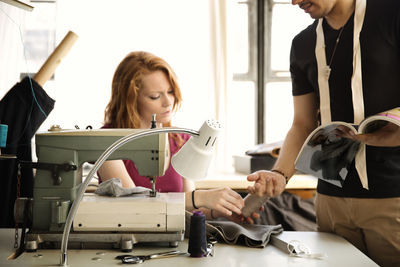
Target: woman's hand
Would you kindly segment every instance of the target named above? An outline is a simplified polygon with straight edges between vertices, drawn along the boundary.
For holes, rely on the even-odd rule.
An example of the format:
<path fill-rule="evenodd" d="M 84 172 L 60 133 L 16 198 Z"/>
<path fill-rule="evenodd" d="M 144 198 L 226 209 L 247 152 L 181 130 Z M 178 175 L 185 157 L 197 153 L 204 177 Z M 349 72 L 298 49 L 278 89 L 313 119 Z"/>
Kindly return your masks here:
<path fill-rule="evenodd" d="M 213 210 L 213 216 L 216 217 L 222 216 L 225 217 L 229 217 L 235 214 L 240 215 L 242 207 L 244 206 L 244 202 L 242 198 L 238 193 L 227 187 L 225 188 L 214 189 L 206 190 L 199 190 L 195 191 L 194 198 L 194 202 L 197 207 L 204 207 Z"/>
<path fill-rule="evenodd" d="M 241 223 L 254 224 L 254 220 L 260 218 L 260 216 L 259 212 L 263 212 L 264 211 L 264 207 L 263 206 L 259 208 L 259 211 L 255 212 L 252 213 L 251 216 L 247 217 L 245 217 L 236 213 L 232 213 L 232 215 L 228 216 L 226 216 L 226 215 L 214 210 L 212 212 L 212 216 L 209 216 L 213 219 L 220 217 L 223 217 L 236 223 L 243 224 Z"/>
<path fill-rule="evenodd" d="M 247 180 L 255 182 L 253 186 L 248 186 L 248 193 L 255 194 L 260 197 L 266 196 L 271 197 L 275 197 L 281 195 L 285 188 L 286 184 L 286 178 L 282 175 L 275 172 L 267 171 L 261 170 L 263 171 L 258 171 L 251 174 L 247 176 Z"/>

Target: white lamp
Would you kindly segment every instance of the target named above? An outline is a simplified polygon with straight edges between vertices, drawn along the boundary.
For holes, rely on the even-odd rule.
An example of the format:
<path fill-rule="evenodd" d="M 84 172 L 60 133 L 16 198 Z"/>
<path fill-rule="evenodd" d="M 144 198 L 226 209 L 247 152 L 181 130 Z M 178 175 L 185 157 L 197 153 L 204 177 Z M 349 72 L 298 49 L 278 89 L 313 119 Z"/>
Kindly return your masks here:
<path fill-rule="evenodd" d="M 184 177 L 189 179 L 198 180 L 205 177 L 212 157 L 212 153 L 215 146 L 216 139 L 221 127 L 220 123 L 214 120 L 207 120 L 202 126 L 198 132 L 193 130 L 181 128 L 158 128 L 146 130 L 138 133 L 133 133 L 123 137 L 115 142 L 105 150 L 101 156 L 97 160 L 86 178 L 79 188 L 76 198 L 72 205 L 67 217 L 64 228 L 61 245 L 61 266 L 67 266 L 67 247 L 71 226 L 80 203 L 91 179 L 101 166 L 113 152 L 125 144 L 136 139 L 147 136 L 163 133 L 186 133 L 192 136 L 172 158 L 171 162 L 175 170 Z"/>
<path fill-rule="evenodd" d="M 198 180 L 206 177 L 211 160 L 217 137 L 221 128 L 220 122 L 213 120 L 207 120 L 202 126 L 199 131 L 199 136 L 192 136 L 185 144 L 172 158 L 171 163 L 175 170 L 181 175 L 186 178 L 194 180 Z"/>

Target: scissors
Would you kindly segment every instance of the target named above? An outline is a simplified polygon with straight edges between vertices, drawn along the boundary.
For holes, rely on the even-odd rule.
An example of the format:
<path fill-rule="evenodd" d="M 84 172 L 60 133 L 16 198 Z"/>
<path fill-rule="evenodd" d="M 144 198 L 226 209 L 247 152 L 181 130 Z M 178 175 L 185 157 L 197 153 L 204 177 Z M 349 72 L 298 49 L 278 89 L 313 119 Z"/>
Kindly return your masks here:
<path fill-rule="evenodd" d="M 165 252 L 157 253 L 154 254 L 137 256 L 131 255 L 120 255 L 115 258 L 117 259 L 121 259 L 123 264 L 135 264 L 142 263 L 146 260 L 160 258 L 164 258 L 182 255 L 186 255 L 187 254 L 186 252 L 174 251 L 169 251 Z"/>

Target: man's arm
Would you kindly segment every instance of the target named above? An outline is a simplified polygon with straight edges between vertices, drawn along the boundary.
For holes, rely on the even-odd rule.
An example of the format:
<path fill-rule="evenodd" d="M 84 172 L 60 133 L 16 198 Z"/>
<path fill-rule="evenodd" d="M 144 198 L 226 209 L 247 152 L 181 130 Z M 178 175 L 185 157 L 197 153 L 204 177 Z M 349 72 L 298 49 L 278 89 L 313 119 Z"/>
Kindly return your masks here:
<path fill-rule="evenodd" d="M 295 172 L 294 162 L 305 140 L 312 130 L 316 128 L 318 123 L 317 112 L 317 106 L 314 93 L 310 93 L 305 95 L 297 96 L 293 97 L 294 109 L 294 117 L 292 125 L 288 133 L 287 134 L 278 158 L 273 168 L 274 171 L 258 171 L 248 176 L 247 179 L 255 182 L 253 186 L 248 187 L 248 191 L 259 196 L 265 196 L 274 197 L 279 195 L 284 191 L 286 184 L 286 178 L 290 178 Z"/>

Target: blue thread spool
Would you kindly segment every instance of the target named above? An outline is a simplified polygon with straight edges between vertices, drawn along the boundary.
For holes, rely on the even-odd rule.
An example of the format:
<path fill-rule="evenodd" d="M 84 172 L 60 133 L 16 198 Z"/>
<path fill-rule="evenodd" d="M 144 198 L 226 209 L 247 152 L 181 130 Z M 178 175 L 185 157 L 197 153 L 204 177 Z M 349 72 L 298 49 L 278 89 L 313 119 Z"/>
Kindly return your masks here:
<path fill-rule="evenodd" d="M 205 215 L 200 211 L 195 211 L 191 217 L 190 226 L 189 243 L 188 247 L 188 251 L 191 257 L 202 257 L 206 254 L 207 250 L 207 246 L 205 226 Z"/>
<path fill-rule="evenodd" d="M 7 136 L 8 126 L 9 125 L 1 124 L 0 125 L 0 147 L 6 147 Z"/>

